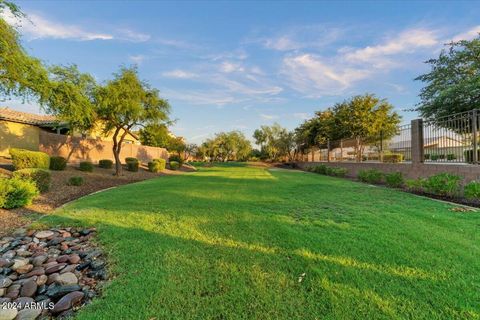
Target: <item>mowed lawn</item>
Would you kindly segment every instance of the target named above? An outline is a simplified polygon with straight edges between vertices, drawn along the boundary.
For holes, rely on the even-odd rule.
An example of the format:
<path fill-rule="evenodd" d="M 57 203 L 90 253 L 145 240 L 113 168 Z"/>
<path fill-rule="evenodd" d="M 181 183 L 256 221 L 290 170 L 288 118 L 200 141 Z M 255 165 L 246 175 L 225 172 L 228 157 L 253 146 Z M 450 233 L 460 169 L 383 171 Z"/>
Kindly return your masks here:
<path fill-rule="evenodd" d="M 480 319 L 480 212 L 451 212 L 451 205 L 392 190 L 304 172 L 250 167 L 238 163 L 201 169 L 195 173 L 163 177 L 117 188 L 81 199 L 41 221 L 52 224 L 98 226 L 98 240 L 109 255 L 112 278 L 102 295 L 78 314 L 78 319 L 357 319 L 364 318 L 453 319 Z"/>

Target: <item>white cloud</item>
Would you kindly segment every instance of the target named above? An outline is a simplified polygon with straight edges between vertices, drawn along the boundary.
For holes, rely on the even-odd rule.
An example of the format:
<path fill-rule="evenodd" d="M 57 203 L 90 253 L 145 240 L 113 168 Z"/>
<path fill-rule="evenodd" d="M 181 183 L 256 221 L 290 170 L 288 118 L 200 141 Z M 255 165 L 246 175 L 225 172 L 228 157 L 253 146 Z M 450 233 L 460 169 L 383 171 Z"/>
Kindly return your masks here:
<path fill-rule="evenodd" d="M 130 60 L 136 64 L 140 64 L 147 58 L 143 55 L 139 54 L 140 55 L 133 55 L 129 56 L 129 60 Z"/>
<path fill-rule="evenodd" d="M 178 69 L 174 69 L 176 70 L 173 70 L 162 73 L 163 76 L 171 78 L 182 79 L 190 79 L 198 77 L 198 75 L 197 74 L 182 70 Z"/>
<path fill-rule="evenodd" d="M 371 73 L 368 69 L 362 68 L 357 68 L 346 66 L 334 60 L 328 61 L 322 57 L 310 54 L 303 54 L 295 56 L 288 57 L 283 60 L 283 68 L 282 73 L 286 75 L 289 80 L 292 87 L 298 91 L 305 93 L 313 97 L 318 97 L 324 95 L 335 95 L 340 93 L 349 87 L 355 82 L 369 77 Z"/>
<path fill-rule="evenodd" d="M 226 61 L 220 65 L 220 70 L 225 73 L 242 72 L 246 70 L 239 64 Z"/>
<path fill-rule="evenodd" d="M 272 120 L 277 119 L 280 117 L 276 115 L 266 114 L 260 114 L 260 117 L 266 120 Z"/>
<path fill-rule="evenodd" d="M 211 105 L 219 107 L 229 104 L 233 104 L 237 103 L 242 102 L 242 100 L 224 92 L 212 91 L 185 91 L 167 90 L 163 90 L 163 94 L 169 99 L 182 101 L 187 102 L 193 105 Z"/>
<path fill-rule="evenodd" d="M 460 33 L 454 36 L 452 40 L 453 41 L 467 40 L 471 40 L 479 35 L 480 31 L 480 25 L 479 25 L 470 29 L 465 32 Z"/>
<path fill-rule="evenodd" d="M 384 67 L 392 63 L 388 58 L 395 55 L 408 53 L 412 53 L 421 48 L 430 48 L 439 45 L 439 39 L 437 34 L 434 30 L 420 29 L 410 29 L 401 33 L 396 37 L 392 38 L 381 44 L 373 46 L 368 46 L 364 48 L 358 49 L 345 53 L 345 59 L 350 62 L 365 62 L 370 63 L 376 67 Z"/>
<path fill-rule="evenodd" d="M 127 29 L 118 29 L 111 32 L 103 32 L 91 31 L 79 26 L 71 24 L 67 24 L 50 20 L 41 15 L 33 13 L 28 13 L 27 18 L 20 18 L 16 17 L 9 12 L 5 12 L 0 13 L 0 14 L 9 24 L 18 27 L 28 40 L 52 38 L 53 39 L 65 39 L 85 41 L 98 40 L 119 40 L 135 42 L 143 42 L 149 40 L 150 36 L 146 34 L 140 33 Z"/>

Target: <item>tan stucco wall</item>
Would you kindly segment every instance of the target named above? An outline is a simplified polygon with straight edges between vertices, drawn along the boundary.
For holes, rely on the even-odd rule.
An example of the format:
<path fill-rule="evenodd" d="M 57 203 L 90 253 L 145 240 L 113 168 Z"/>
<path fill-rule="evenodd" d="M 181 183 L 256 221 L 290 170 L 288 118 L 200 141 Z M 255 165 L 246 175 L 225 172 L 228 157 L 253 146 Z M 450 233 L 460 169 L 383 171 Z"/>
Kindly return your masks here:
<path fill-rule="evenodd" d="M 113 140 L 113 130 L 107 134 L 103 133 L 102 125 L 99 123 L 97 123 L 92 130 L 88 133 L 87 138 L 95 139 L 99 138 L 103 141 L 108 141 L 112 142 Z M 125 143 L 140 144 L 139 141 L 129 134 L 127 134 L 124 140 Z M 76 137 L 81 137 L 81 134 L 75 132 L 74 135 Z M 121 136 L 125 131 L 122 129 L 119 134 Z"/>
<path fill-rule="evenodd" d="M 35 151 L 39 150 L 39 135 L 40 129 L 35 126 L 7 121 L 0 120 L 0 156 L 9 156 L 8 150 L 12 147 L 26 149 Z"/>

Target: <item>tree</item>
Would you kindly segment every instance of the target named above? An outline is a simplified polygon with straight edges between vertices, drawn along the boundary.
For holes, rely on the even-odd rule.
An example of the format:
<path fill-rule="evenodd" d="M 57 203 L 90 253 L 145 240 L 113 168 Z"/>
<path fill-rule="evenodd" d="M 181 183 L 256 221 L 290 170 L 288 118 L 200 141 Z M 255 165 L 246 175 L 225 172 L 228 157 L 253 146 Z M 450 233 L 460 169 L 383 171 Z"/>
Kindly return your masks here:
<path fill-rule="evenodd" d="M 215 134 L 215 138 L 208 139 L 201 145 L 200 150 L 203 156 L 208 158 L 212 161 L 225 161 L 232 160 L 243 161 L 247 160 L 252 149 L 250 141 L 246 139 L 243 133 L 236 131 L 231 131 L 229 132 L 222 132 Z"/>
<path fill-rule="evenodd" d="M 356 140 L 355 150 L 357 157 L 357 161 L 360 161 L 365 143 L 371 143 L 382 139 L 386 140 L 392 137 L 397 133 L 401 117 L 397 113 L 393 111 L 393 106 L 383 99 L 379 99 L 375 95 L 369 94 L 354 96 L 354 97 L 341 103 L 336 104 L 333 110 L 333 117 L 336 130 L 338 130 L 336 137 L 342 139 L 351 138 Z"/>
<path fill-rule="evenodd" d="M 96 93 L 96 102 L 97 116 L 104 126 L 104 133 L 113 132 L 113 151 L 116 163 L 116 176 L 121 175 L 121 166 L 120 153 L 125 136 L 135 127 L 148 125 L 159 124 L 167 120 L 170 107 L 168 102 L 159 96 L 159 91 L 150 87 L 148 84 L 139 80 L 136 68 L 121 68 L 120 72 L 114 75 L 114 79 L 107 82 L 105 86 L 99 87 Z"/>
<path fill-rule="evenodd" d="M 467 111 L 479 108 L 480 94 L 480 35 L 476 38 L 470 41 L 465 40 L 449 43 L 447 49 L 442 50 L 437 59 L 431 59 L 425 62 L 431 66 L 431 71 L 416 78 L 416 79 L 425 83 L 425 87 L 421 89 L 420 95 L 421 101 L 415 110 L 419 112 L 422 117 L 434 119 L 450 116 L 455 113 Z"/>
<path fill-rule="evenodd" d="M 191 156 L 195 156 L 196 155 L 198 151 L 198 147 L 196 144 L 192 143 L 190 144 L 186 144 L 184 153 L 184 157 L 187 161 Z"/>
<path fill-rule="evenodd" d="M 182 153 L 184 153 L 186 148 L 186 145 L 184 139 L 181 137 L 169 137 L 168 143 L 167 146 L 167 150 L 172 151 L 177 153 L 178 157 L 182 158 L 183 159 Z"/>
<path fill-rule="evenodd" d="M 8 97 L 13 96 L 21 97 L 26 100 L 33 97 L 36 99 L 41 99 L 49 96 L 50 86 L 47 71 L 40 60 L 30 56 L 23 47 L 20 42 L 20 36 L 16 29 L 8 24 L 3 18 L 0 18 L 0 96 Z M 0 3 L 0 13 L 6 12 L 12 14 L 17 18 L 23 18 L 24 14 L 20 11 L 19 7 L 11 2 L 2 0 Z"/>
<path fill-rule="evenodd" d="M 156 147 L 167 148 L 170 140 L 171 139 L 169 131 L 165 124 L 148 124 L 143 128 L 139 130 L 139 137 L 142 144 L 144 145 Z"/>
<path fill-rule="evenodd" d="M 261 128 L 254 131 L 253 137 L 254 137 L 256 144 L 260 145 L 261 151 L 267 159 L 274 160 L 278 160 L 280 157 L 285 156 L 290 152 L 290 148 L 292 144 L 291 137 L 292 139 L 294 135 L 290 136 L 288 130 L 282 127 L 277 123 L 276 123 L 271 126 L 261 126 Z"/>

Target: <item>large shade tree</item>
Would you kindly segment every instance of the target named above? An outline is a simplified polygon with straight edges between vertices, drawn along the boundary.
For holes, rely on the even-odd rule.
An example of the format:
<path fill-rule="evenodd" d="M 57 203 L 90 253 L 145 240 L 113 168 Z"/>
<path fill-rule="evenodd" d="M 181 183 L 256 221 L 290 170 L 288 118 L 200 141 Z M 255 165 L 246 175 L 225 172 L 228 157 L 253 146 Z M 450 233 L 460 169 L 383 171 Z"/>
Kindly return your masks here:
<path fill-rule="evenodd" d="M 203 142 L 198 151 L 198 155 L 209 158 L 212 161 L 224 161 L 233 160 L 244 161 L 248 159 L 252 149 L 250 141 L 239 131 L 232 131 L 228 132 L 223 132 L 217 133 L 214 137 Z"/>
<path fill-rule="evenodd" d="M 436 119 L 450 116 L 455 113 L 478 109 L 480 105 L 480 35 L 469 41 L 465 40 L 449 43 L 445 49 L 441 51 L 438 58 L 426 61 L 430 66 L 430 71 L 416 78 L 416 80 L 422 81 L 425 85 L 421 90 L 420 96 L 421 100 L 416 109 L 424 118 Z"/>
<path fill-rule="evenodd" d="M 102 123 L 105 133 L 113 132 L 113 152 L 116 163 L 116 175 L 120 175 L 122 169 L 120 155 L 121 150 L 124 139 L 133 128 L 149 125 L 158 124 L 167 121 L 170 108 L 169 103 L 160 97 L 158 90 L 150 87 L 147 83 L 139 80 L 136 68 L 121 68 L 120 72 L 114 75 L 114 79 L 108 81 L 105 85 L 98 88 L 96 94 L 96 113 L 98 118 Z"/>

